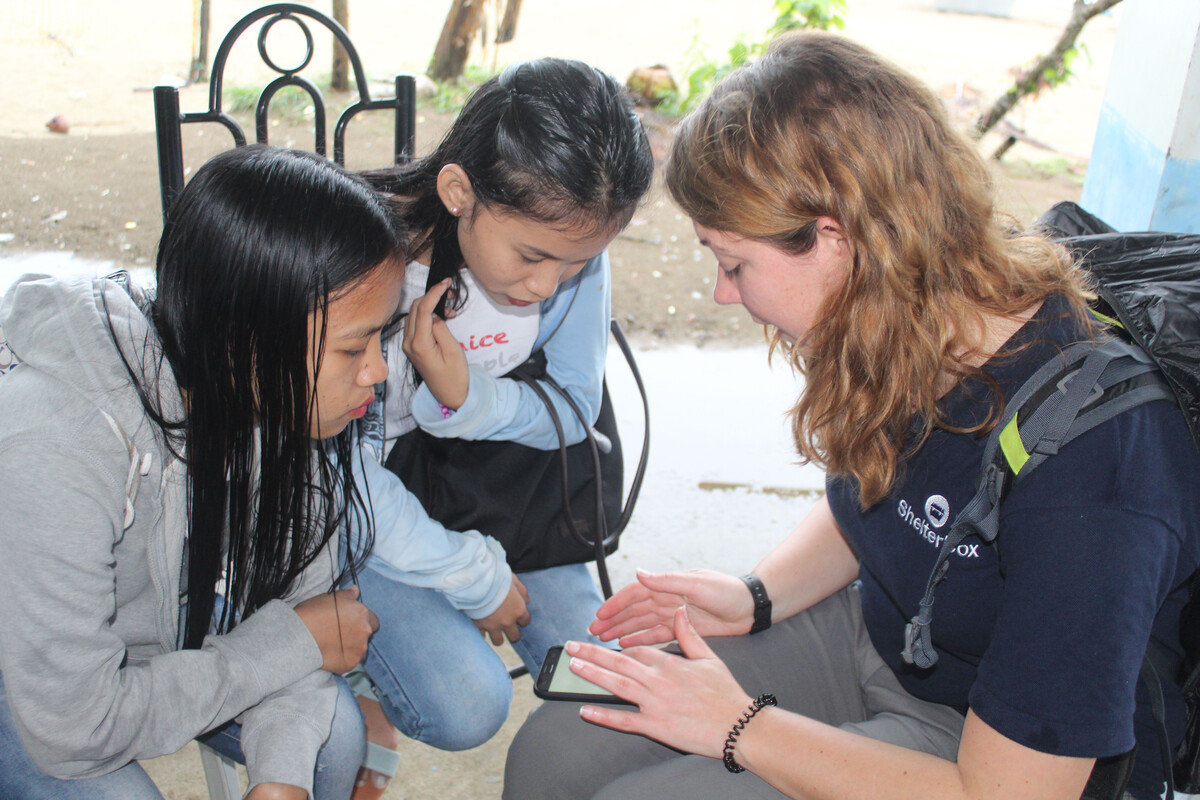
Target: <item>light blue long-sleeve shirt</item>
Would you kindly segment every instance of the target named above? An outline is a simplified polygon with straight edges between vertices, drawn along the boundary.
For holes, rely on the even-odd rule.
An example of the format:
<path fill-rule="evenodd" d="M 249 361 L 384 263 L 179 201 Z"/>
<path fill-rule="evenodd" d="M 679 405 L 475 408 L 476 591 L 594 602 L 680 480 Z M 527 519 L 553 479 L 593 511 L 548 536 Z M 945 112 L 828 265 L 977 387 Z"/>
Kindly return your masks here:
<path fill-rule="evenodd" d="M 501 605 L 511 584 L 511 572 L 500 544 L 476 531 L 450 532 L 432 518 L 395 475 L 368 455 L 356 469 L 355 479 L 370 492 L 375 528 L 375 544 L 367 566 L 400 582 L 441 590 L 450 602 L 473 620 L 488 616 Z M 610 263 L 606 252 L 590 260 L 579 274 L 561 284 L 555 295 L 541 304 L 537 347 L 544 347 L 548 373 L 571 397 L 592 425 L 599 414 L 611 315 Z M 418 389 L 413 399 L 413 416 L 419 427 L 441 438 L 509 440 L 541 449 L 557 449 L 559 442 L 550 413 L 532 389 L 517 380 L 493 377 L 473 366 L 470 370 L 467 401 L 447 418 L 425 384 Z M 585 439 L 584 427 L 564 399 L 548 386 L 544 389 L 557 410 L 568 445 Z M 399 348 L 398 336 L 388 346 Z"/>

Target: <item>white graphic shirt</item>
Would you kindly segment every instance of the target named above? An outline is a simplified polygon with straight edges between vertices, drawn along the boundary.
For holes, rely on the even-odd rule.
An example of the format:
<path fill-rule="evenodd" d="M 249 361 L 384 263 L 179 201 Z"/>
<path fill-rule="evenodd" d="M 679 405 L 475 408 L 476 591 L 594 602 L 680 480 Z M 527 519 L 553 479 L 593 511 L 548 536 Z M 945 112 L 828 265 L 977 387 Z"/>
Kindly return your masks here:
<path fill-rule="evenodd" d="M 540 303 L 524 307 L 500 305 L 478 286 L 468 270 L 462 270 L 461 276 L 467 300 L 447 321 L 448 328 L 462 346 L 469 365 L 481 367 L 494 377 L 502 376 L 528 358 L 536 341 L 540 320 Z M 385 449 L 389 451 L 395 438 L 414 429 L 416 425 L 411 416 L 412 397 L 416 388 L 413 378 L 413 370 L 402 349 L 403 331 L 403 327 L 389 340 L 387 357 L 389 369 L 384 407 Z M 401 307 L 407 310 L 424 295 L 430 267 L 411 261 L 406 267 Z"/>

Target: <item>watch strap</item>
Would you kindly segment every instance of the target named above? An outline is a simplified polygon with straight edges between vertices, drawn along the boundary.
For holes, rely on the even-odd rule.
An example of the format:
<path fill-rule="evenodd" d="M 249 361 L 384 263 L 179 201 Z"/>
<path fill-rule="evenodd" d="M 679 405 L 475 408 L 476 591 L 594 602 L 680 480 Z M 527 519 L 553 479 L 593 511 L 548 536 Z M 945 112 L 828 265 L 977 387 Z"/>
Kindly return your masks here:
<path fill-rule="evenodd" d="M 769 597 L 765 586 L 759 577 L 754 572 L 740 577 L 749 589 L 754 603 L 754 617 L 752 626 L 749 633 L 754 634 L 767 629 L 771 626 L 772 603 Z"/>

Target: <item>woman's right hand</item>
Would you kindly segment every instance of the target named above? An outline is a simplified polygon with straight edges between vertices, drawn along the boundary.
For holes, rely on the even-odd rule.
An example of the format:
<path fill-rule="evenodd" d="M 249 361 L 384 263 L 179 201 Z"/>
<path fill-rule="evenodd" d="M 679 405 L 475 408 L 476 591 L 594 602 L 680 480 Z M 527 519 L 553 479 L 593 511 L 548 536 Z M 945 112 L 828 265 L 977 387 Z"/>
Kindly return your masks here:
<path fill-rule="evenodd" d="M 693 570 L 659 574 L 638 570 L 637 581 L 622 588 L 601 606 L 589 631 L 605 641 L 620 637 L 621 647 L 662 643 L 674 639 L 674 620 L 676 609 L 686 605 L 693 626 L 703 636 L 721 636 L 747 633 L 752 625 L 754 606 L 750 591 L 739 578 L 710 570 Z"/>
<path fill-rule="evenodd" d="M 469 373 L 467 361 L 461 345 L 450 331 L 445 321 L 433 313 L 437 303 L 452 285 L 450 279 L 445 279 L 432 288 L 412 305 L 406 321 L 402 348 L 406 356 L 416 369 L 437 401 L 448 409 L 457 410 L 466 400 L 469 387 Z"/>
<path fill-rule="evenodd" d="M 308 629 L 320 649 L 323 659 L 322 668 L 332 673 L 343 674 L 362 662 L 367 652 L 367 641 L 380 624 L 375 614 L 358 600 L 359 590 L 357 586 L 351 586 L 345 589 L 312 597 L 298 604 L 294 610 Z"/>

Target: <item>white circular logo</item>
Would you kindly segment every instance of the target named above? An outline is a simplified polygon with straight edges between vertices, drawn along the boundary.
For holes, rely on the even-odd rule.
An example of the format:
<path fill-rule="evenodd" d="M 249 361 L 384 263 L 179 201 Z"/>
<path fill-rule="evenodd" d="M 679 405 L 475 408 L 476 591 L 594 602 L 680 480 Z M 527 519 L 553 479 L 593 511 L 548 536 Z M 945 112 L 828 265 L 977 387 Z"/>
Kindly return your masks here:
<path fill-rule="evenodd" d="M 940 528 L 948 521 L 949 515 L 949 505 L 947 499 L 940 495 L 933 495 L 927 498 L 924 508 L 926 517 L 935 528 Z"/>

